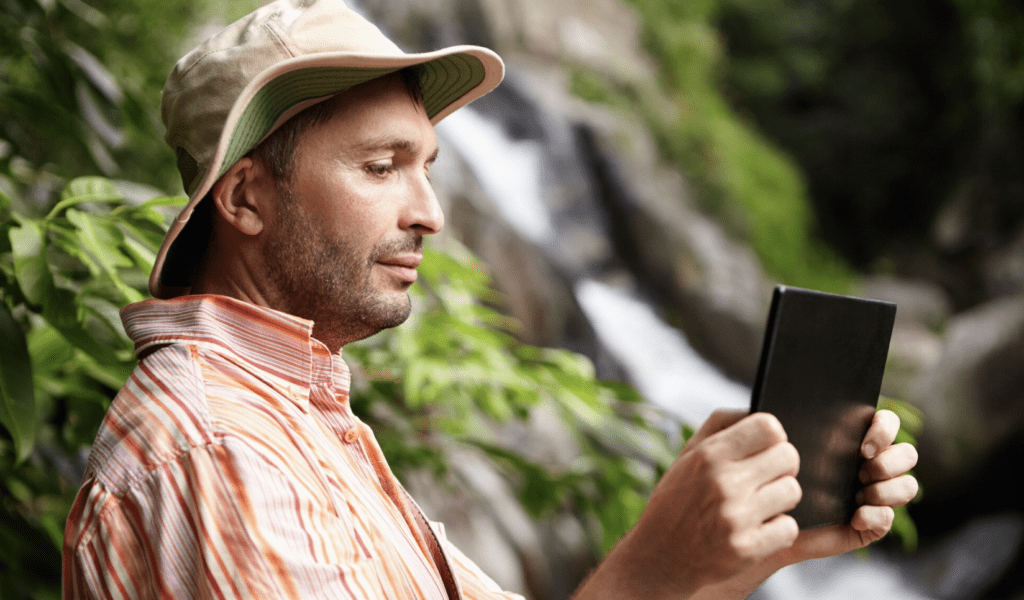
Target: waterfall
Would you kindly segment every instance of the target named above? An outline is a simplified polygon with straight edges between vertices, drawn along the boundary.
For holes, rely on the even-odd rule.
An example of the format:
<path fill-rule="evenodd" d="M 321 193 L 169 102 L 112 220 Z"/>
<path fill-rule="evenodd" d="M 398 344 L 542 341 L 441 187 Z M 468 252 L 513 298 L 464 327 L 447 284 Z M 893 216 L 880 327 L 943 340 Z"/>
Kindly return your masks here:
<path fill-rule="evenodd" d="M 640 392 L 647 400 L 671 412 L 686 422 L 699 426 L 717 408 L 746 408 L 750 402 L 750 389 L 726 378 L 690 346 L 681 332 L 665 324 L 647 304 L 623 291 L 592 279 L 584 279 L 576 284 L 575 293 L 584 311 L 605 347 L 618 360 Z"/>
<path fill-rule="evenodd" d="M 467 161 L 475 177 L 508 224 L 524 237 L 538 245 L 545 243 L 556 235 L 551 218 L 542 198 L 540 173 L 542 150 L 540 142 L 533 140 L 514 141 L 505 136 L 500 125 L 483 117 L 469 106 L 455 112 L 438 124 L 437 131 L 447 145 L 453 147 L 463 159 Z"/>
<path fill-rule="evenodd" d="M 652 308 L 627 290 L 615 288 L 592 277 L 580 277 L 565 273 L 574 282 L 574 294 L 604 348 L 615 360 L 646 399 L 692 424 L 700 424 L 717 408 L 741 408 L 749 406 L 749 389 L 728 379 L 691 347 L 683 334 L 660 319 Z M 468 107 L 454 113 L 438 124 L 437 131 L 444 143 L 457 151 L 502 216 L 514 230 L 546 252 L 557 251 L 555 221 L 543 199 L 541 181 L 544 149 L 540 141 L 533 139 L 514 140 L 505 135 L 502 127 Z M 571 262 L 551 255 L 552 263 Z M 598 212 L 599 208 L 594 202 L 591 209 Z"/>

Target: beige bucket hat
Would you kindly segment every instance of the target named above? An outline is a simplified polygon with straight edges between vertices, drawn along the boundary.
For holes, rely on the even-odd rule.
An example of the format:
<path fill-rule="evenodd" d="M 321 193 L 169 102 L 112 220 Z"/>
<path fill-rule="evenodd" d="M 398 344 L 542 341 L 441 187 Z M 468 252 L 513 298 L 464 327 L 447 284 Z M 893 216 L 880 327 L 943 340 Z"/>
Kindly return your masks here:
<path fill-rule="evenodd" d="M 496 87 L 505 73 L 502 61 L 495 53 L 483 47 L 457 46 L 426 53 L 406 54 L 384 36 L 379 29 L 339 0 L 278 0 L 233 23 L 181 59 L 175 66 L 164 89 L 161 106 L 167 142 L 174 151 L 189 201 L 168 230 L 151 275 L 148 288 L 155 297 L 168 298 L 189 293 L 193 274 L 207 242 L 199 227 L 188 227 L 190 215 L 222 174 L 279 126 L 304 109 L 351 87 L 413 65 L 421 65 L 423 102 L 432 124 Z"/>

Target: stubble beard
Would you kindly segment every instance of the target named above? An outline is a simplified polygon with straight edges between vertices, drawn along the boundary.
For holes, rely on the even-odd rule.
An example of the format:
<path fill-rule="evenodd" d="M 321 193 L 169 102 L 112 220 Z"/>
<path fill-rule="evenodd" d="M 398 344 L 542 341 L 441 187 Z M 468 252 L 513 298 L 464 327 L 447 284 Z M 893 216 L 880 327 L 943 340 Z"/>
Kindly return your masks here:
<path fill-rule="evenodd" d="M 376 289 L 372 282 L 373 267 L 379 258 L 417 251 L 422 248 L 422 237 L 413 235 L 405 238 L 383 240 L 372 247 L 369 256 L 364 256 L 346 239 L 329 236 L 322 228 L 320 222 L 305 211 L 286 194 L 277 205 L 277 226 L 267 240 L 265 254 L 268 259 L 268 276 L 280 294 L 281 310 L 314 322 L 314 333 L 321 341 L 342 344 L 368 337 L 384 329 L 394 327 L 407 320 L 411 311 L 411 302 L 407 293 L 408 283 L 401 292 Z"/>

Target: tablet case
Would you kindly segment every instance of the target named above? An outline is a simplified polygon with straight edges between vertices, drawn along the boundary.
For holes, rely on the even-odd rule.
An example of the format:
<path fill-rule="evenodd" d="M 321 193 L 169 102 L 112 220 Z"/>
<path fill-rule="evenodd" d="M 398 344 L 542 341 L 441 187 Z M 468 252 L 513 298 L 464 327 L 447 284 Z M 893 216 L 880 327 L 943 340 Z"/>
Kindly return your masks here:
<path fill-rule="evenodd" d="M 774 291 L 757 378 L 752 393 L 752 411 L 769 412 L 778 417 L 802 459 L 797 479 L 803 491 L 801 502 L 790 513 L 802 529 L 849 523 L 857 506 L 854 497 L 860 486 L 858 474 L 862 461 L 860 445 L 876 409 L 896 311 L 896 304 L 777 285 Z"/>

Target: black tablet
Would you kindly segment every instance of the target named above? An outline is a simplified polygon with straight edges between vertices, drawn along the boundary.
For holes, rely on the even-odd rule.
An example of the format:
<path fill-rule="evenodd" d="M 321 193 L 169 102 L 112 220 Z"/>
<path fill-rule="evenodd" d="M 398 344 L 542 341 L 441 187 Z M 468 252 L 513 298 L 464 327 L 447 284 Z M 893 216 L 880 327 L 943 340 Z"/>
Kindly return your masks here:
<path fill-rule="evenodd" d="M 751 410 L 771 413 L 778 417 L 800 455 L 801 463 L 798 479 L 803 491 L 802 501 L 790 513 L 802 529 L 849 523 L 856 508 L 855 495 L 860 487 L 858 474 L 861 464 L 860 445 L 876 409 L 896 311 L 893 303 L 832 294 L 778 285 L 773 295 L 757 377 L 752 392 Z"/>

